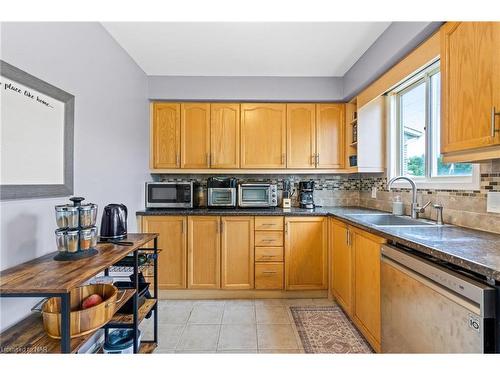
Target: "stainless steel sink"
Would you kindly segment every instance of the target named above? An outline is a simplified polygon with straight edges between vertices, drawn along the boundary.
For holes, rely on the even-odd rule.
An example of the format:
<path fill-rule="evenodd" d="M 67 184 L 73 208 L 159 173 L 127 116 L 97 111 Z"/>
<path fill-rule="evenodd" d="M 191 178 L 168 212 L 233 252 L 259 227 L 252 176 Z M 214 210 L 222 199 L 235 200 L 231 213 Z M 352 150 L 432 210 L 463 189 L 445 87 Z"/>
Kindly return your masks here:
<path fill-rule="evenodd" d="M 389 226 L 392 227 L 412 227 L 419 226 L 417 227 L 428 226 L 436 226 L 436 223 L 429 221 L 421 219 L 414 219 L 410 217 L 402 216 L 397 216 L 390 214 L 353 214 L 347 215 L 357 219 L 357 220 L 374 225 L 374 226 L 385 227 Z"/>

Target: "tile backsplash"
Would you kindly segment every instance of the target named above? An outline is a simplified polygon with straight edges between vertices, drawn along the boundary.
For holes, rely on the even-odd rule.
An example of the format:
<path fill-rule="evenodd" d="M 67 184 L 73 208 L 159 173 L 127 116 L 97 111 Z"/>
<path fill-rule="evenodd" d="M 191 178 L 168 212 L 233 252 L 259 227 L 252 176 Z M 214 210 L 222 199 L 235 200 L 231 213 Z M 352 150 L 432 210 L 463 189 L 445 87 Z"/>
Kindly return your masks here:
<path fill-rule="evenodd" d="M 293 175 L 285 174 L 279 175 L 249 174 L 247 175 L 238 175 L 237 179 L 249 182 L 268 182 L 277 184 L 280 198 L 282 190 L 282 182 L 285 178 L 290 180 L 295 191 L 292 197 L 292 206 L 298 206 L 298 183 L 302 180 L 314 180 L 315 184 L 314 200 L 318 206 L 359 206 L 392 212 L 392 201 L 396 195 L 400 195 L 405 205 L 405 212 L 408 216 L 410 212 L 411 194 L 411 189 L 401 189 L 387 190 L 387 179 L 384 174 L 316 175 Z M 443 215 L 445 223 L 449 223 L 457 225 L 496 233 L 500 233 L 500 214 L 487 212 L 486 207 L 487 193 L 491 191 L 500 191 L 500 159 L 481 164 L 481 182 L 480 189 L 471 191 L 451 190 L 419 189 L 417 197 L 419 203 L 424 204 L 429 201 L 433 202 L 421 217 L 436 219 L 436 211 L 431 207 L 433 203 L 439 203 L 444 206 Z M 207 175 L 195 174 L 197 175 L 176 174 L 178 175 L 153 175 L 153 179 L 159 181 L 196 181 L 206 186 Z M 377 198 L 371 198 L 371 187 L 377 187 Z"/>

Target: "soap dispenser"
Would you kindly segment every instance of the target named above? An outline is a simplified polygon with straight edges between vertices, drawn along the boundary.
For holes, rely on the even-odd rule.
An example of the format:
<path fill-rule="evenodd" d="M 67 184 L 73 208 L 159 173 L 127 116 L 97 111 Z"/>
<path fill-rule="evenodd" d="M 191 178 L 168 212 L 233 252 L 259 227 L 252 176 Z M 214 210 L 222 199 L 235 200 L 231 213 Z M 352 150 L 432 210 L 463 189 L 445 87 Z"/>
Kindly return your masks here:
<path fill-rule="evenodd" d="M 394 198 L 393 203 L 393 214 L 399 216 L 405 215 L 404 214 L 404 206 L 400 195 L 398 195 Z"/>

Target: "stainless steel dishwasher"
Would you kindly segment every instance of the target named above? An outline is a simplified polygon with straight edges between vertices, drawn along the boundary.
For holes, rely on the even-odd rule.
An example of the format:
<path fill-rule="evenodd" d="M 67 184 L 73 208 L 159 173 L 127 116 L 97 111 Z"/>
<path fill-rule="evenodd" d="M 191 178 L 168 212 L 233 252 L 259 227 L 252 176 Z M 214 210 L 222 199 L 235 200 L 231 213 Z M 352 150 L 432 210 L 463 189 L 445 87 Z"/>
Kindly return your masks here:
<path fill-rule="evenodd" d="M 382 246 L 381 279 L 382 352 L 387 353 L 485 353 L 495 351 L 495 289 L 474 279 L 392 246 Z"/>

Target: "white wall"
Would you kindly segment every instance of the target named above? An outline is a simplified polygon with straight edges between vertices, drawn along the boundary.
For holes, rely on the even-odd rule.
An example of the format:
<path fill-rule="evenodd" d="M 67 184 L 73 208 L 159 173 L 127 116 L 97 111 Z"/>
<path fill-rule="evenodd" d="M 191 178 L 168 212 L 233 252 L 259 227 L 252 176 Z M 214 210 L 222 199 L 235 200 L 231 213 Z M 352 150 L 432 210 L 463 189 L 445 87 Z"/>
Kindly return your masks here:
<path fill-rule="evenodd" d="M 124 203 L 129 209 L 129 231 L 136 231 L 135 211 L 144 207 L 143 182 L 151 178 L 148 173 L 149 147 L 149 114 L 147 98 L 147 80 L 145 74 L 99 23 L 1 23 L 1 59 L 74 95 L 75 99 L 74 175 L 75 186 L 74 195 L 80 195 L 99 205 L 99 221 L 103 206 L 109 203 Z M 0 202 L 0 268 L 4 269 L 33 258 L 55 250 L 55 231 L 54 205 L 68 202 L 66 198 L 6 201 Z M 30 299 L 12 299 L 0 298 L 0 331 L 26 315 L 34 302 Z"/>

